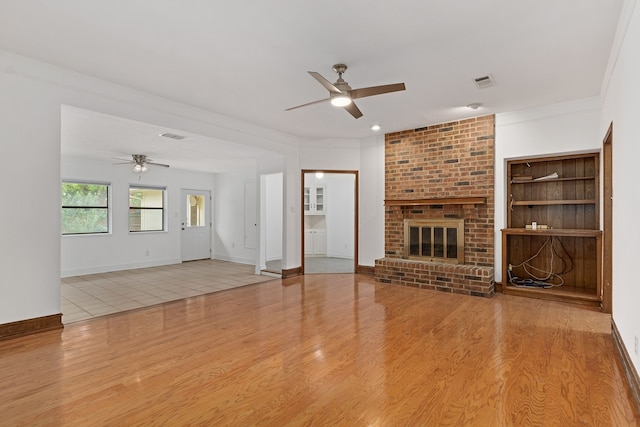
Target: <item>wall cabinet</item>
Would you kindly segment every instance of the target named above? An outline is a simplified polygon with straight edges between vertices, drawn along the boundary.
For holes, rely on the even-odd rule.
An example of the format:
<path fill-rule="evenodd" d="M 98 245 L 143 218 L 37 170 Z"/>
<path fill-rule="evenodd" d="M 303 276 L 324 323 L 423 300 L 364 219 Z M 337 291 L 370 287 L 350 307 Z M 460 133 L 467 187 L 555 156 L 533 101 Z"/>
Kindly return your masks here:
<path fill-rule="evenodd" d="M 305 240 L 304 238 L 305 255 L 322 255 L 326 254 L 326 230 L 305 230 Z"/>
<path fill-rule="evenodd" d="M 326 211 L 326 191 L 325 187 L 319 186 L 304 186 L 304 215 L 324 215 Z"/>
<path fill-rule="evenodd" d="M 503 291 L 507 293 L 574 302 L 599 306 L 602 300 L 601 269 L 602 257 L 601 246 L 602 234 L 599 228 L 599 153 L 516 160 L 507 162 L 507 228 L 502 230 L 502 245 Z"/>

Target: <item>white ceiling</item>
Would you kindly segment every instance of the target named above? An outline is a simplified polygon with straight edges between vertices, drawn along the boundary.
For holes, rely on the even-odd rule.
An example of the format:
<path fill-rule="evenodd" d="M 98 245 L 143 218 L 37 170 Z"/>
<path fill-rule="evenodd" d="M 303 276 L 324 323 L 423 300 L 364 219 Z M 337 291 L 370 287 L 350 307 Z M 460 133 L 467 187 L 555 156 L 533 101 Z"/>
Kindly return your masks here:
<path fill-rule="evenodd" d="M 169 164 L 172 168 L 215 173 L 256 166 L 256 159 L 277 158 L 277 154 L 254 147 L 249 147 L 230 142 L 156 125 L 139 122 L 63 105 L 61 115 L 61 127 L 62 155 L 107 160 L 118 163 L 115 159 L 132 160 L 132 154 L 146 154 L 150 160 L 158 163 Z M 172 133 L 186 138 L 180 140 L 161 137 L 162 133 Z"/>
<path fill-rule="evenodd" d="M 449 0 L 335 0 L 316 1 L 292 0 L 152 0 L 3 0 L 0 4 L 0 48 L 299 137 L 306 138 L 361 138 L 371 136 L 370 125 L 380 124 L 384 133 L 480 115 L 510 111 L 599 95 L 623 0 Z M 285 108 L 328 97 L 327 91 L 306 73 L 315 70 L 331 81 L 335 81 L 332 65 L 341 62 L 349 65 L 344 77 L 353 88 L 404 82 L 408 90 L 357 100 L 364 116 L 357 120 L 341 109 L 324 103 L 290 111 Z M 175 164 L 181 154 L 187 164 L 204 155 L 200 150 L 215 150 L 221 161 L 227 149 L 238 149 L 229 155 L 243 157 L 242 148 L 227 146 L 219 148 L 223 141 L 193 140 L 192 149 L 163 154 L 157 146 L 135 148 L 159 161 Z M 78 154 L 90 150 L 78 139 L 94 125 L 89 114 L 70 109 L 68 119 L 85 125 L 86 129 L 68 133 L 62 148 Z M 106 135 L 137 131 L 133 122 L 119 130 L 105 130 L 118 122 L 99 116 L 95 124 Z M 478 90 L 472 79 L 491 74 L 497 85 Z M 483 106 L 475 111 L 463 106 L 477 101 Z M 90 148 L 93 153 L 102 151 L 98 140 Z M 134 151 L 130 144 L 122 155 Z M 117 153 L 104 149 L 105 156 Z"/>

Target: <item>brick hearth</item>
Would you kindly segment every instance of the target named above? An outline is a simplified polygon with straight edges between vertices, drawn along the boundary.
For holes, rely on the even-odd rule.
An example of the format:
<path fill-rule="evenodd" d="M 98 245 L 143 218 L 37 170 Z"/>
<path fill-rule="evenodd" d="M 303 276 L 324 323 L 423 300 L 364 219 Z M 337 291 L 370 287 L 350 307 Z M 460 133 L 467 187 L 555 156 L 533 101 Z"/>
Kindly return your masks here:
<path fill-rule="evenodd" d="M 493 267 L 479 267 L 467 265 L 459 265 L 416 261 L 393 258 L 383 258 L 375 261 L 375 274 L 377 282 L 434 290 L 488 297 L 494 294 L 494 272 Z"/>

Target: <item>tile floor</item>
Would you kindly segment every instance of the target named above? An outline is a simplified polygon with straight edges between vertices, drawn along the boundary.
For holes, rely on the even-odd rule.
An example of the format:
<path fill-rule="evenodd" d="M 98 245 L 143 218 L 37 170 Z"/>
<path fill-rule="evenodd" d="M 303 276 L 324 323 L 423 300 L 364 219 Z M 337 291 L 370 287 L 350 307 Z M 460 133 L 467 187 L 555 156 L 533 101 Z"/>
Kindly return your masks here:
<path fill-rule="evenodd" d="M 254 266 L 215 260 L 202 260 L 172 265 L 79 276 L 65 278 L 61 279 L 61 295 L 62 323 L 66 324 L 91 318 L 223 290 L 274 279 L 273 277 L 254 274 Z M 353 260 L 319 257 L 306 257 L 305 262 L 305 274 L 324 273 L 354 272 Z M 279 267 L 279 260 L 272 267 Z"/>
<path fill-rule="evenodd" d="M 354 259 L 350 259 L 327 257 L 305 257 L 304 270 L 305 274 L 330 273 L 355 273 Z"/>
<path fill-rule="evenodd" d="M 172 265 L 63 278 L 61 282 L 61 303 L 63 324 L 152 305 L 265 281 L 273 280 L 273 277 L 254 274 L 254 266 L 215 260 L 204 260 Z"/>

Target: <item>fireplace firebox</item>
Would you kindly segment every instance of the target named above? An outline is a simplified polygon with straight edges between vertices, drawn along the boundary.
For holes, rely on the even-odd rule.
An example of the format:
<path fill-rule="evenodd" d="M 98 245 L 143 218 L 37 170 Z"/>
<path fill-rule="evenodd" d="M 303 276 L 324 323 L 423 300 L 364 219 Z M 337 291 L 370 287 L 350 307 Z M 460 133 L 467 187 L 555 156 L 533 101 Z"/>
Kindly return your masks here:
<path fill-rule="evenodd" d="M 464 219 L 440 219 L 436 220 L 426 219 L 419 220 L 411 219 L 404 219 L 404 258 L 413 260 L 433 262 L 441 262 L 455 264 L 464 264 Z"/>

